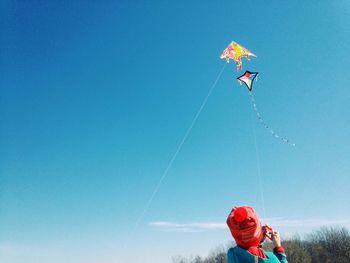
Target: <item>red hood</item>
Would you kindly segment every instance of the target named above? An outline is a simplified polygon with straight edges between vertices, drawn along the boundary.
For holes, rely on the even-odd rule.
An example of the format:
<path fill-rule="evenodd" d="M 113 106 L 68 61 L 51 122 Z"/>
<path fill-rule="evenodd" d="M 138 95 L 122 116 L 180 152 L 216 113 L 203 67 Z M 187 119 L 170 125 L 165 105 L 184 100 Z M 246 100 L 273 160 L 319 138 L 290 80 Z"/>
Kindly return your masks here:
<path fill-rule="evenodd" d="M 238 206 L 233 208 L 229 215 L 227 219 L 227 224 L 237 244 L 238 245 L 244 248 L 248 248 L 252 246 L 258 246 L 262 238 L 262 228 L 260 220 L 258 216 L 252 207 L 248 206 Z"/>

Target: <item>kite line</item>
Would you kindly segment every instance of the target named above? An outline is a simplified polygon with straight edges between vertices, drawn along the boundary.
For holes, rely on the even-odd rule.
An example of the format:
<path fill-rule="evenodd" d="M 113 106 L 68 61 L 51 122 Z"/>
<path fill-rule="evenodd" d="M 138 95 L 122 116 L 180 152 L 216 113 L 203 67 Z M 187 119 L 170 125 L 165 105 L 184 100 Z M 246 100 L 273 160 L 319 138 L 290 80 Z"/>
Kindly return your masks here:
<path fill-rule="evenodd" d="M 251 91 L 249 93 L 250 100 L 254 111 L 259 121 L 263 126 L 266 129 L 277 139 L 278 139 L 287 144 L 294 147 L 295 145 L 294 143 L 290 142 L 290 140 L 277 134 L 273 129 L 268 126 L 262 117 L 261 114 L 258 109 L 253 95 Z"/>
<path fill-rule="evenodd" d="M 290 146 L 295 146 L 295 144 L 290 142 L 287 138 L 281 136 L 274 131 L 263 119 L 261 114 L 258 109 L 252 92 L 254 80 L 258 81 L 257 79 L 259 72 L 252 72 L 246 69 L 243 74 L 237 77 L 240 84 L 244 83 L 247 87 L 251 104 L 254 112 L 262 126 L 274 137 L 284 143 Z M 250 51 L 233 40 L 222 52 L 220 55 L 220 59 L 225 59 L 228 64 L 230 60 L 233 60 L 235 64 L 238 71 L 242 70 L 242 58 L 246 57 L 245 58 L 249 60 L 250 57 L 257 57 L 254 53 Z M 263 182 L 263 178 L 260 165 L 260 158 L 255 127 L 255 122 L 253 121 L 253 117 L 254 113 L 251 112 L 252 131 L 254 138 L 255 151 L 256 159 L 256 164 L 261 202 L 262 207 L 263 209 L 264 217 L 266 217 L 265 203 Z"/>
<path fill-rule="evenodd" d="M 255 128 L 255 124 L 253 120 L 253 114 L 251 111 L 251 123 L 253 132 L 255 149 L 256 159 L 257 168 L 259 185 L 260 195 L 261 202 L 263 210 L 263 217 L 266 218 L 265 200 L 264 196 L 263 185 L 263 181 L 260 164 L 260 158 L 259 151 L 257 143 L 256 133 Z"/>
<path fill-rule="evenodd" d="M 124 245 L 124 249 L 128 244 L 138 227 L 145 214 L 146 214 L 161 186 L 168 173 L 178 154 L 181 150 L 183 145 L 187 139 L 189 135 L 197 120 L 205 106 L 209 98 L 217 84 L 226 66 L 226 62 L 218 74 L 215 80 L 209 90 L 209 91 L 203 101 L 197 112 L 194 117 L 190 125 L 185 133 L 176 150 L 165 169 L 156 186 L 153 191 L 144 208 L 140 214 L 132 230 L 129 234 Z"/>

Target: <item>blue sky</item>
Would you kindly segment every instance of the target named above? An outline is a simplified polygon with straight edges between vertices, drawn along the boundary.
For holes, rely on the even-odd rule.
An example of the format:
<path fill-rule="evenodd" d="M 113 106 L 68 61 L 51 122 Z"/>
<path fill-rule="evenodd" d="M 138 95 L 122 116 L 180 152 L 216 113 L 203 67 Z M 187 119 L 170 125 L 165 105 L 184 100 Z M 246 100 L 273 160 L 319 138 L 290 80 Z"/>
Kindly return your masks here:
<path fill-rule="evenodd" d="M 145 262 L 171 262 L 171 257 L 178 255 L 205 254 L 219 244 L 226 244 L 231 238 L 224 223 L 232 205 L 247 204 L 254 206 L 265 220 L 286 235 L 297 232 L 305 232 L 325 224 L 350 225 L 350 212 L 347 208 L 350 197 L 349 84 L 350 4 L 347 0 L 301 1 L 280 2 L 270 1 L 153 1 L 103 1 L 97 4 L 93 1 L 1 1 L 1 37 L 0 158 L 0 260 L 7 263 L 32 262 L 85 262 L 126 263 L 141 260 Z M 246 89 L 235 81 L 238 74 L 231 63 L 226 68 L 146 212 L 142 217 L 134 234 L 130 234 L 150 197 L 223 65 L 218 56 L 231 40 L 236 40 L 258 55 L 250 61 L 243 60 L 244 68 L 261 73 L 254 89 L 254 95 L 265 120 L 280 134 L 290 138 L 297 146 L 290 147 L 273 138 L 258 122 L 252 111 Z M 263 207 L 260 191 L 257 161 L 259 157 L 264 201 Z M 257 155 L 254 140 L 254 129 L 257 143 Z"/>

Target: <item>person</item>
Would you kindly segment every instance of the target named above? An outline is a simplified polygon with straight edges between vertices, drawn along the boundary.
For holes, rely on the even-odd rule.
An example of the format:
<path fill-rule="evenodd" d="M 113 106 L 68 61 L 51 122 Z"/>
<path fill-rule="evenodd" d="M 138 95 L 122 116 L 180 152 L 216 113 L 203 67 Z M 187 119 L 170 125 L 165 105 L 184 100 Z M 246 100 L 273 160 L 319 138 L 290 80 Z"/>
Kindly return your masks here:
<path fill-rule="evenodd" d="M 281 244 L 280 236 L 278 232 L 274 231 L 268 226 L 262 226 L 258 216 L 252 207 L 248 206 L 235 206 L 231 211 L 227 219 L 227 224 L 235 241 L 238 246 L 228 249 L 227 255 L 228 263 L 288 263 L 286 254 Z M 266 237 L 270 238 L 273 242 L 274 248 L 273 252 L 268 252 L 262 249 L 262 243 Z"/>

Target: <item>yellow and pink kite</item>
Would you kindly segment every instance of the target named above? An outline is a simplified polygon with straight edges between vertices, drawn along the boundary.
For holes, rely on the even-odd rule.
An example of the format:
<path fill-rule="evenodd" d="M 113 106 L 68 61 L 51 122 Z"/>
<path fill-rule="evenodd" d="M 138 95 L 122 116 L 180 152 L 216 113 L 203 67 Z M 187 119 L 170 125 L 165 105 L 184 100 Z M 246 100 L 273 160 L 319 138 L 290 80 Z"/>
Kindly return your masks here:
<path fill-rule="evenodd" d="M 244 47 L 233 41 L 232 41 L 222 53 L 221 52 L 220 58 L 222 59 L 226 59 L 226 60 L 228 64 L 230 59 L 232 59 L 235 63 L 238 71 L 242 69 L 242 57 L 246 57 L 249 61 L 249 56 L 257 57 L 256 55 Z"/>

